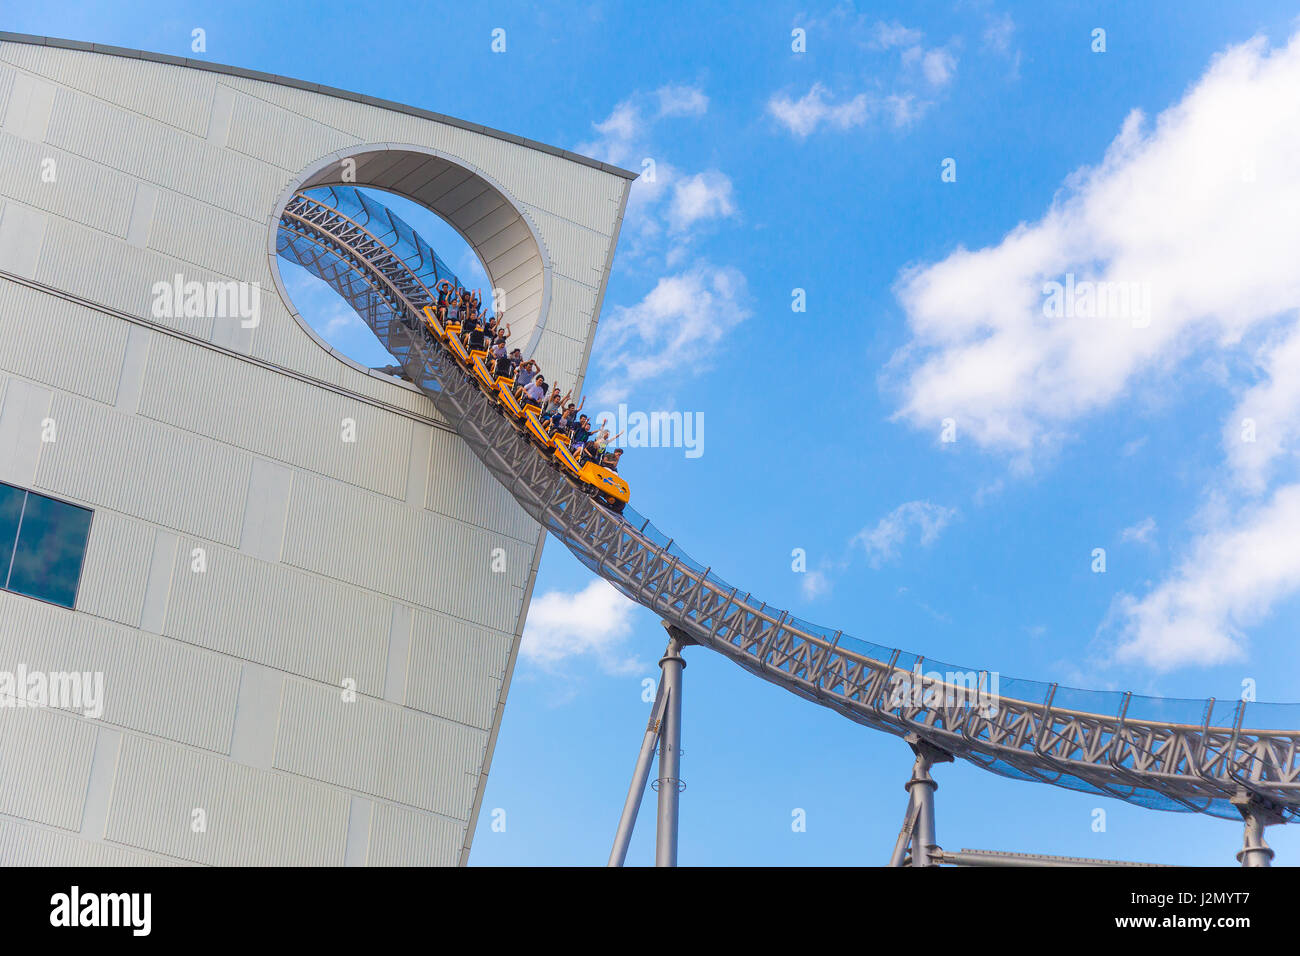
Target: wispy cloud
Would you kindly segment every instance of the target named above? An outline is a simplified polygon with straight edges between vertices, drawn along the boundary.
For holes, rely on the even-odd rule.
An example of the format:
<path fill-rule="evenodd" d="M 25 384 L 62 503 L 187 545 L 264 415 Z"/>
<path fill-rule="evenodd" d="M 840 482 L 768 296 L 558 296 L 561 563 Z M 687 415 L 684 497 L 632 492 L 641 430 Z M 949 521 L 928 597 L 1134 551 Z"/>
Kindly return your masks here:
<path fill-rule="evenodd" d="M 836 104 L 831 101 L 829 91 L 820 83 L 815 83 L 804 96 L 796 100 L 785 94 L 774 94 L 768 102 L 768 112 L 798 138 L 806 138 L 824 124 L 842 130 L 864 125 L 869 115 L 868 97 L 864 93 Z"/>
<path fill-rule="evenodd" d="M 982 49 L 1007 59 L 1010 63 L 1010 79 L 1018 79 L 1020 66 L 1024 55 L 1014 42 L 1016 27 L 1014 20 L 1009 14 L 992 12 L 986 15 L 986 26 L 982 35 Z"/>
<path fill-rule="evenodd" d="M 704 91 L 690 85 L 666 85 L 650 93 L 635 92 L 617 104 L 606 119 L 593 125 L 597 137 L 578 146 L 576 151 L 642 172 L 631 188 L 623 229 L 624 238 L 632 240 L 626 257 L 634 261 L 653 260 L 662 263 L 698 238 L 699 229 L 738 214 L 731 178 L 715 168 L 692 173 L 680 169 L 671 158 L 671 149 L 660 144 L 663 125 L 705 116 L 710 102 Z"/>
<path fill-rule="evenodd" d="M 1145 544 L 1150 543 L 1157 529 L 1157 523 L 1153 517 L 1148 516 L 1135 524 L 1124 529 L 1121 533 L 1121 540 L 1125 542 L 1134 541 Z"/>
<path fill-rule="evenodd" d="M 923 547 L 932 544 L 956 515 L 956 509 L 937 505 L 928 501 L 916 500 L 900 505 L 874 525 L 864 528 L 851 540 L 851 544 L 864 550 L 872 567 L 879 567 L 884 563 L 897 557 L 899 549 L 914 533 Z"/>
<path fill-rule="evenodd" d="M 930 86 L 937 88 L 945 86 L 953 77 L 956 71 L 957 63 L 956 57 L 946 49 L 935 49 L 925 50 L 918 46 L 909 49 L 903 56 L 903 63 L 918 65 L 923 75 Z"/>
<path fill-rule="evenodd" d="M 750 316 L 746 278 L 735 268 L 713 266 L 702 262 L 684 272 L 662 277 L 641 301 L 631 306 L 616 306 L 598 334 L 600 359 L 607 383 L 596 396 L 600 402 L 619 402 L 636 383 L 673 369 L 692 370 L 708 367 L 716 347 L 733 327 Z"/>
<path fill-rule="evenodd" d="M 672 197 L 667 212 L 667 217 L 672 233 L 681 233 L 687 231 L 698 222 L 714 219 L 727 218 L 735 214 L 732 181 L 714 169 L 677 180 L 673 185 Z"/>
<path fill-rule="evenodd" d="M 696 87 L 685 85 L 668 85 L 658 89 L 655 94 L 659 103 L 658 117 L 683 116 L 702 116 L 707 112 L 709 101 L 703 91 Z"/>
<path fill-rule="evenodd" d="M 894 22 L 872 21 L 839 7 L 824 19 L 809 21 L 809 28 L 820 31 L 826 44 L 848 41 L 877 54 L 897 55 L 898 66 L 892 79 L 876 77 L 866 90 L 843 92 L 845 82 L 861 87 L 861 82 L 843 81 L 838 99 L 823 81 L 816 81 L 800 96 L 787 91 L 776 91 L 767 99 L 766 112 L 781 127 L 802 141 L 820 130 L 849 131 L 879 120 L 899 129 L 912 125 L 934 104 L 931 97 L 949 84 L 957 72 L 957 58 L 953 47 L 926 47 L 922 31 Z"/>
<path fill-rule="evenodd" d="M 1001 13 L 990 16 L 986 27 L 982 35 L 983 44 L 988 49 L 1001 54 L 1009 54 L 1016 27 L 1015 22 L 1009 14 Z"/>
<path fill-rule="evenodd" d="M 937 540 L 947 526 L 959 516 L 956 508 L 938 505 L 926 500 L 914 500 L 899 505 L 874 524 L 863 528 L 848 541 L 844 553 L 838 557 L 823 560 L 816 569 L 806 571 L 801 576 L 800 586 L 804 597 L 812 601 L 833 591 L 835 575 L 848 570 L 858 552 L 865 554 L 868 565 L 875 570 L 900 558 L 903 549 L 913 540 L 919 547 L 929 547 Z"/>
<path fill-rule="evenodd" d="M 1204 534 L 1175 573 L 1140 599 L 1123 594 L 1117 602 L 1123 635 L 1117 649 L 1118 660 L 1141 663 L 1161 671 L 1188 664 L 1213 665 L 1244 658 L 1245 629 L 1264 620 L 1277 602 L 1300 589 L 1300 483 L 1281 487 L 1271 499 Z"/>
<path fill-rule="evenodd" d="M 327 341 L 333 341 L 344 332 L 362 327 L 359 317 L 354 312 L 341 312 L 324 322 L 323 329 L 323 335 Z"/>
<path fill-rule="evenodd" d="M 595 395 L 602 403 L 622 400 L 639 384 L 669 371 L 695 371 L 710 365 L 714 350 L 729 331 L 750 315 L 746 276 L 734 267 L 713 265 L 698 247 L 723 224 L 741 215 L 732 178 L 715 168 L 687 172 L 676 165 L 667 146 L 660 145 L 670 128 L 675 134 L 669 142 L 680 140 L 680 125 L 707 115 L 709 100 L 703 90 L 691 85 L 669 84 L 649 93 L 635 92 L 617 104 L 605 121 L 593 125 L 598 137 L 578 149 L 602 159 L 644 170 L 632 186 L 622 232 L 628 247 L 622 261 L 643 272 L 660 273 L 639 303 L 611 306 L 601 321 L 595 354 L 602 375 Z"/>
<path fill-rule="evenodd" d="M 819 570 L 803 572 L 800 582 L 801 591 L 805 599 L 814 600 L 830 592 L 832 585 L 825 571 Z"/>
<path fill-rule="evenodd" d="M 914 46 L 922 40 L 923 34 L 919 29 L 907 28 L 897 21 L 886 23 L 882 21 L 878 21 L 872 26 L 867 44 L 871 49 L 886 50 L 897 47 L 909 48 Z"/>

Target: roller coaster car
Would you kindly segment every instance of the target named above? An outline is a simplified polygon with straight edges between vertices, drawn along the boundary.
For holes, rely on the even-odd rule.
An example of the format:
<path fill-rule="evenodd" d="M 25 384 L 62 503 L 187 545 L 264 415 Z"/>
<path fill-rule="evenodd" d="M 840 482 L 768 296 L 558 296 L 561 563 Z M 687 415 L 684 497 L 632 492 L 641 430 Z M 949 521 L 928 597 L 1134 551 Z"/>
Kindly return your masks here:
<path fill-rule="evenodd" d="M 525 405 L 524 419 L 529 436 L 545 451 L 549 452 L 554 443 L 551 436 L 546 430 L 541 421 L 540 414 L 540 409 L 533 405 Z"/>
<path fill-rule="evenodd" d="M 446 340 L 446 331 L 432 307 L 426 306 L 423 311 L 426 325 L 433 334 L 440 340 Z"/>
<path fill-rule="evenodd" d="M 468 368 L 470 365 L 470 357 L 469 353 L 461 342 L 458 335 L 451 335 L 447 341 L 448 346 L 452 353 L 462 366 Z M 450 324 L 446 327 L 450 330 Z"/>
<path fill-rule="evenodd" d="M 490 397 L 495 397 L 496 383 L 487 368 L 486 361 L 486 353 L 474 352 L 472 362 L 472 367 L 474 375 L 480 386 Z"/>
<path fill-rule="evenodd" d="M 514 382 L 505 375 L 494 379 L 488 369 L 486 359 L 487 353 L 477 350 L 469 352 L 459 338 L 460 324 L 456 322 L 440 323 L 431 308 L 425 307 L 424 314 L 427 326 L 447 347 L 458 361 L 471 375 L 489 397 L 497 400 L 502 410 L 509 413 L 517 428 L 524 432 L 544 454 L 552 450 L 557 465 L 579 483 L 604 505 L 620 514 L 630 499 L 630 489 L 626 481 L 615 472 L 593 462 L 579 462 L 569 448 L 570 438 L 560 431 L 550 435 L 540 421 L 540 407 L 532 402 L 520 403 L 513 393 Z"/>
<path fill-rule="evenodd" d="M 515 385 L 509 380 L 500 377 L 497 381 L 497 395 L 501 408 L 511 419 L 517 430 L 532 436 L 526 418 L 530 410 L 536 414 L 540 414 L 540 407 L 530 402 L 521 403 L 515 396 L 513 389 Z"/>
<path fill-rule="evenodd" d="M 554 455 L 563 470 L 587 487 L 594 496 L 613 511 L 621 513 L 630 499 L 630 489 L 626 481 L 614 471 L 589 461 L 580 463 L 570 450 L 566 444 L 555 446 Z"/>
<path fill-rule="evenodd" d="M 513 394 L 513 383 L 506 379 L 497 379 L 497 394 L 502 407 L 506 411 L 513 417 L 517 419 L 522 417 L 524 413 L 523 408 Z"/>

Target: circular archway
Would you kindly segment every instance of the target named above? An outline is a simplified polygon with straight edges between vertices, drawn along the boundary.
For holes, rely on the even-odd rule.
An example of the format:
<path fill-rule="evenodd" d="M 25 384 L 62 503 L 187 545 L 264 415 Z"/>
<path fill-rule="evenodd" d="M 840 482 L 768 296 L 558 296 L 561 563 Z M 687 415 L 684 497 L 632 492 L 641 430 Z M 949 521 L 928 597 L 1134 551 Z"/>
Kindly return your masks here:
<path fill-rule="evenodd" d="M 298 192 L 325 186 L 347 186 L 373 189 L 401 196 L 437 215 L 462 237 L 486 273 L 496 302 L 510 322 L 526 356 L 532 354 L 544 329 L 550 299 L 552 266 L 549 255 L 535 224 L 521 204 L 501 185 L 471 163 L 430 148 L 407 144 L 371 143 L 340 150 L 318 160 L 293 179 L 281 193 L 269 221 L 268 253 L 271 274 L 281 297 L 294 319 L 313 340 L 341 361 L 368 375 L 377 374 L 328 345 L 298 310 L 281 275 L 276 242 L 281 218 L 288 203 Z"/>

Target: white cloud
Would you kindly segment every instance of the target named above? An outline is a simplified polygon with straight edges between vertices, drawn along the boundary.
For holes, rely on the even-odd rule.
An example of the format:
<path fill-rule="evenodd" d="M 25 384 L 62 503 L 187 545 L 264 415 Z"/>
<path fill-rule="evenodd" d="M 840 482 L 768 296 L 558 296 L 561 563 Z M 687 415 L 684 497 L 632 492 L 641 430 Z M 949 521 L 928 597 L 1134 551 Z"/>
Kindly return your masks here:
<path fill-rule="evenodd" d="M 1244 655 L 1244 630 L 1264 619 L 1279 601 L 1300 589 L 1300 458 L 1296 448 L 1300 432 L 1300 272 L 1294 267 L 1300 239 L 1300 166 L 1290 158 L 1300 154 L 1300 38 L 1299 33 L 1277 49 L 1260 37 L 1224 51 L 1178 101 L 1149 123 L 1139 111 L 1130 114 L 1099 164 L 1074 173 L 1039 221 L 1017 225 L 999 244 L 972 251 L 960 247 L 944 260 L 906 270 L 896 288 L 907 315 L 911 339 L 890 364 L 901 393 L 896 416 L 928 430 L 950 416 L 976 444 L 1026 459 L 1056 444 L 1083 420 L 1143 388 L 1158 388 L 1177 375 L 1237 393 L 1236 407 L 1222 424 L 1229 490 L 1211 492 L 1201 530 L 1178 566 L 1140 599 L 1124 594 L 1115 603 L 1122 634 L 1116 658 L 1160 668 L 1223 663 Z M 1061 317 L 1044 308 L 1046 285 L 1069 276 L 1084 282 L 1134 283 L 1150 292 L 1145 314 Z M 1156 531 L 1154 519 L 1124 531 L 1124 540 L 1150 541 Z M 1234 514 L 1221 502 L 1241 500 L 1242 492 L 1253 497 Z M 1145 439 L 1126 444 L 1123 454 L 1137 453 Z"/>
<path fill-rule="evenodd" d="M 709 99 L 699 88 L 682 85 L 666 85 L 655 92 L 659 102 L 659 116 L 664 117 L 684 115 L 695 116 L 704 115 L 707 111 Z"/>
<path fill-rule="evenodd" d="M 1144 435 L 1126 442 L 1121 449 L 1121 455 L 1125 457 L 1131 457 L 1145 447 L 1148 442 L 1148 436 Z"/>
<path fill-rule="evenodd" d="M 606 119 L 593 125 L 597 138 L 579 145 L 576 151 L 613 164 L 638 169 L 647 154 L 648 141 L 658 122 L 664 119 L 685 116 L 696 117 L 706 115 L 709 101 L 707 95 L 695 86 L 669 84 L 647 94 L 636 92 L 617 104 Z"/>
<path fill-rule="evenodd" d="M 1293 323 L 1284 334 L 1272 338 L 1256 353 L 1256 364 L 1262 368 L 1266 377 L 1243 393 L 1236 408 L 1224 423 L 1223 440 L 1234 476 L 1245 489 L 1257 493 L 1265 489 L 1279 459 L 1291 452 L 1294 456 L 1296 440 L 1300 435 L 1300 323 Z"/>
<path fill-rule="evenodd" d="M 674 368 L 694 369 L 707 364 L 714 348 L 730 329 L 749 316 L 747 284 L 743 275 L 733 267 L 716 268 L 702 262 L 685 272 L 661 278 L 646 296 L 634 306 L 616 306 L 599 333 L 602 337 L 597 350 L 610 379 L 621 389 Z M 608 389 L 596 397 L 601 401 L 615 401 L 621 395 Z"/>
<path fill-rule="evenodd" d="M 921 546 L 929 546 L 956 515 L 956 509 L 937 505 L 925 500 L 908 501 L 894 509 L 874 526 L 862 529 L 851 541 L 851 545 L 859 545 L 866 551 L 871 567 L 878 567 L 883 563 L 896 557 L 899 548 L 907 539 L 913 530 L 917 532 Z"/>
<path fill-rule="evenodd" d="M 949 52 L 943 49 L 933 49 L 924 52 L 920 58 L 922 72 L 928 82 L 935 87 L 942 87 L 950 81 L 956 70 L 957 59 Z"/>
<path fill-rule="evenodd" d="M 885 50 L 895 47 L 912 46 L 919 42 L 922 37 L 921 31 L 905 27 L 895 20 L 890 23 L 878 22 L 873 29 L 871 39 L 868 44 L 874 48 Z"/>
<path fill-rule="evenodd" d="M 862 125 L 868 119 L 868 99 L 865 93 L 837 104 L 828 101 L 829 91 L 820 83 L 814 83 L 807 94 L 795 101 L 785 94 L 774 95 L 768 102 L 767 109 L 772 116 L 798 138 L 804 139 L 823 124 L 842 130 Z"/>
<path fill-rule="evenodd" d="M 922 31 L 905 28 L 896 22 L 892 24 L 877 23 L 870 46 L 877 49 L 886 50 L 897 47 L 903 50 L 901 57 L 904 66 L 919 66 L 922 73 L 928 83 L 936 88 L 946 85 L 955 73 L 957 62 L 955 55 L 948 49 L 941 47 L 927 49 L 922 42 L 923 36 Z"/>
<path fill-rule="evenodd" d="M 341 311 L 324 323 L 323 335 L 328 341 L 332 341 L 343 332 L 357 328 L 364 327 L 359 317 L 353 311 Z"/>
<path fill-rule="evenodd" d="M 814 600 L 827 593 L 831 590 L 831 583 L 826 573 L 820 570 L 806 571 L 802 576 L 800 584 L 803 597 L 809 600 Z"/>
<path fill-rule="evenodd" d="M 673 184 L 673 193 L 667 216 L 672 232 L 682 232 L 699 222 L 714 218 L 728 218 L 736 212 L 732 196 L 733 187 L 730 179 L 715 169 L 684 178 L 680 178 Z"/>
<path fill-rule="evenodd" d="M 1237 527 L 1221 527 L 1204 535 L 1175 574 L 1140 600 L 1124 595 L 1118 603 L 1124 623 L 1124 635 L 1118 648 L 1119 660 L 1142 663 L 1160 670 L 1187 664 L 1213 665 L 1243 658 L 1243 629 L 1264 619 L 1275 603 L 1300 587 L 1300 484 L 1281 487 L 1269 501 L 1239 518 Z"/>
<path fill-rule="evenodd" d="M 882 104 L 883 111 L 891 118 L 895 127 L 900 128 L 908 126 L 921 117 L 932 104 L 925 101 L 918 101 L 914 95 L 891 95 L 885 98 Z"/>
<path fill-rule="evenodd" d="M 603 372 L 594 395 L 601 402 L 623 401 L 635 384 L 670 370 L 695 370 L 708 364 L 713 349 L 732 326 L 749 316 L 745 277 L 736 269 L 711 267 L 695 248 L 712 224 L 739 216 L 732 179 L 716 168 L 693 173 L 678 169 L 654 143 L 660 124 L 707 114 L 709 100 L 696 86 L 666 85 L 649 94 L 637 92 L 618 104 L 607 119 L 595 127 L 601 138 L 580 146 L 578 151 L 641 168 L 643 173 L 632 185 L 623 224 L 624 262 L 673 272 L 662 276 L 639 303 L 631 306 L 613 306 L 601 321 L 596 351 Z M 681 268 L 693 259 L 698 264 L 686 269 Z"/>
<path fill-rule="evenodd" d="M 983 40 L 985 48 L 1004 54 L 1009 51 L 1012 38 L 1016 27 L 1014 21 L 1010 15 L 1004 13 L 989 19 L 988 25 L 983 34 Z"/>
<path fill-rule="evenodd" d="M 691 174 L 681 171 L 654 142 L 660 123 L 674 118 L 703 116 L 708 110 L 708 98 L 699 88 L 683 85 L 667 85 L 649 94 L 635 92 L 617 105 L 606 119 L 593 127 L 600 136 L 578 146 L 576 151 L 642 172 L 631 186 L 623 227 L 624 239 L 629 241 L 628 258 L 636 259 L 673 253 L 680 259 L 692 238 L 690 227 L 717 218 L 728 218 L 736 213 L 731 179 L 717 169 Z M 665 234 L 671 232 L 671 246 L 664 250 Z"/>
<path fill-rule="evenodd" d="M 628 656 L 621 646 L 631 632 L 633 603 L 603 579 L 596 579 L 576 593 L 551 591 L 532 601 L 528 613 L 520 649 L 525 659 L 543 668 L 553 669 L 566 660 L 583 656 L 593 657 L 607 673 L 622 675 L 639 672 L 644 666 L 634 655 Z"/>
<path fill-rule="evenodd" d="M 891 374 L 901 375 L 900 417 L 928 430 L 950 416 L 978 445 L 1023 452 L 1054 442 L 1071 423 L 1115 402 L 1141 376 L 1167 371 L 1195 349 L 1238 350 L 1244 334 L 1300 306 L 1300 271 L 1294 266 L 1300 237 L 1300 164 L 1291 161 L 1300 151 L 1300 45 L 1298 36 L 1284 49 L 1270 51 L 1262 38 L 1224 52 L 1182 100 L 1148 125 L 1138 111 L 1130 115 L 1099 166 L 1076 173 L 1040 221 L 1015 227 L 999 244 L 973 251 L 960 247 L 941 262 L 908 269 L 896 288 L 907 315 L 912 339 L 891 363 Z M 1148 318 L 1050 318 L 1044 313 L 1044 284 L 1067 276 L 1149 289 Z"/>
<path fill-rule="evenodd" d="M 867 32 L 866 41 L 857 41 L 869 49 L 884 51 L 900 49 L 903 69 L 890 84 L 894 89 L 887 93 L 876 90 L 849 95 L 836 102 L 824 82 L 814 82 L 807 93 L 797 98 L 786 92 L 773 93 L 766 105 L 766 112 L 795 137 L 805 139 L 822 127 L 843 131 L 863 126 L 876 117 L 887 118 L 897 129 L 908 126 L 925 113 L 932 103 L 919 97 L 924 94 L 933 94 L 949 84 L 956 72 L 957 58 L 948 47 L 925 48 L 922 32 L 896 23 L 877 22 Z M 863 17 L 850 15 L 849 11 L 837 8 L 821 25 L 835 38 L 860 36 L 865 26 Z"/>
<path fill-rule="evenodd" d="M 1153 517 L 1149 516 L 1129 527 L 1124 529 L 1121 533 L 1121 540 L 1125 542 L 1134 541 L 1145 544 L 1150 543 L 1157 528 L 1157 523 Z"/>
<path fill-rule="evenodd" d="M 1010 15 L 988 13 L 985 19 L 986 27 L 982 35 L 982 49 L 1005 58 L 1010 64 L 1009 79 L 1018 79 L 1023 53 L 1013 42 L 1016 29 L 1016 24 Z"/>
<path fill-rule="evenodd" d="M 577 148 L 579 152 L 615 165 L 625 166 L 633 164 L 634 157 L 632 153 L 635 142 L 642 137 L 646 128 L 646 123 L 637 104 L 631 98 L 618 104 L 604 121 L 592 126 L 600 136 L 594 140 L 581 144 Z M 635 157 L 636 165 L 640 158 Z"/>
<path fill-rule="evenodd" d="M 815 600 L 833 590 L 835 577 L 851 567 L 855 550 L 861 547 L 871 568 L 878 569 L 884 564 L 895 559 L 910 537 L 914 537 L 923 548 L 931 545 L 958 513 L 957 509 L 936 505 L 926 500 L 908 501 L 894 509 L 873 526 L 865 527 L 850 539 L 843 555 L 822 560 L 819 567 L 801 575 L 800 586 L 804 599 Z M 939 619 L 947 620 L 942 614 L 917 602 L 926 612 Z M 905 593 L 907 588 L 900 588 L 900 593 Z"/>

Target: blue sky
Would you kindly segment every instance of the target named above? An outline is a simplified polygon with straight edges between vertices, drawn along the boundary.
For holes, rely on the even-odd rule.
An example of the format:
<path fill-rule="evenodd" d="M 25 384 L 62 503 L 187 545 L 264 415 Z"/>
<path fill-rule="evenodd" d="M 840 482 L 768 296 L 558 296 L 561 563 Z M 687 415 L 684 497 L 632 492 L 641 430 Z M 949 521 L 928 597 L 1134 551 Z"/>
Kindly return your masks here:
<path fill-rule="evenodd" d="M 630 449 L 623 466 L 637 508 L 723 577 L 804 618 L 960 665 L 1080 687 L 1169 696 L 1300 700 L 1294 620 L 1300 605 L 1300 334 L 1300 170 L 1300 26 L 1289 3 L 1051 4 L 705 5 L 384 4 L 358 18 L 351 3 L 53 5 L 10 12 L 5 28 L 188 55 L 191 29 L 207 30 L 207 57 L 421 106 L 639 168 L 653 159 L 656 180 L 635 185 L 587 379 L 591 408 L 674 409 L 704 415 L 705 450 Z M 473 864 L 603 863 L 647 714 L 642 681 L 655 678 L 665 635 L 652 614 L 610 598 L 560 546 L 548 543 L 474 845 Z M 902 815 L 908 748 L 777 690 L 702 649 L 690 649 L 686 674 L 681 861 L 685 864 L 854 864 L 886 861 Z M 961 764 L 939 768 L 938 831 L 941 845 L 1186 863 L 1232 864 L 1240 827 L 1007 780 Z M 1047 314 L 1043 283 L 1066 278 L 1135 290 L 1124 315 Z M 299 306 L 369 362 L 330 296 L 300 287 Z M 463 245 L 413 213 L 409 218 L 464 276 L 475 268 Z M 654 803 L 647 801 L 629 862 L 650 861 Z M 1281 863 L 1300 859 L 1300 836 L 1272 830 Z M 490 51 L 492 29 L 506 29 L 506 53 Z M 807 832 L 791 831 L 794 810 L 807 811 Z M 791 570 L 794 549 L 806 552 L 807 571 Z M 793 29 L 805 31 L 806 51 L 792 51 Z"/>

